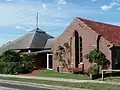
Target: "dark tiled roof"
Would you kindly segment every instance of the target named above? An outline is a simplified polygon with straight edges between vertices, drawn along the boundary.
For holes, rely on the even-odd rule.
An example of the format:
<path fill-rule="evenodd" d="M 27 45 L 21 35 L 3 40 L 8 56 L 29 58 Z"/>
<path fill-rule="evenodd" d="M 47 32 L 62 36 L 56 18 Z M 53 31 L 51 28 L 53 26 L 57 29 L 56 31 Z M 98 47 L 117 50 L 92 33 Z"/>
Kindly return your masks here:
<path fill-rule="evenodd" d="M 96 33 L 100 34 L 101 35 L 109 41 L 114 44 L 120 44 L 120 26 L 112 25 L 98 22 L 85 19 L 79 18 L 77 16 L 77 19 L 79 19 L 83 22 L 93 30 L 97 32 Z"/>
<path fill-rule="evenodd" d="M 40 29 L 36 29 L 34 30 L 33 30 L 29 32 L 23 36 L 5 45 L 0 48 L 0 53 L 11 49 L 44 49 L 45 46 L 48 39 L 53 38 L 53 37 L 48 34 Z"/>
<path fill-rule="evenodd" d="M 48 39 L 44 48 L 51 48 L 53 43 L 55 40 L 55 38 L 50 38 L 52 39 Z"/>

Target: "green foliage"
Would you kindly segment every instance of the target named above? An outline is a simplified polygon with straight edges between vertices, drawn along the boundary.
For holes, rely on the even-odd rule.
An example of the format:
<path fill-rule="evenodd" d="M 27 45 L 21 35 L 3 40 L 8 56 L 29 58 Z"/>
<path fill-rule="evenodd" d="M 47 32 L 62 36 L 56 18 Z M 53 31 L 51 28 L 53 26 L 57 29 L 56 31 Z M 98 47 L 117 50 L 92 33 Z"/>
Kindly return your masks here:
<path fill-rule="evenodd" d="M 97 63 L 97 64 L 102 66 L 102 68 L 107 68 L 107 67 L 109 63 L 110 65 L 109 60 L 107 60 L 105 55 L 100 51 L 96 49 L 93 50 L 89 52 L 89 53 L 84 56 L 88 59 L 89 59 L 89 62 L 93 63 Z"/>
<path fill-rule="evenodd" d="M 64 43 L 63 46 L 58 46 L 58 47 L 54 55 L 54 59 L 57 60 L 58 60 L 59 64 L 59 68 L 60 67 L 62 72 L 63 72 L 63 68 L 65 68 L 69 70 L 69 68 L 71 61 L 70 63 L 69 57 L 70 47 L 68 43 Z"/>
<path fill-rule="evenodd" d="M 5 52 L 1 55 L 0 62 L 15 62 L 19 61 L 21 57 L 18 55 L 20 54 L 18 54 L 12 50 L 10 50 Z"/>
<path fill-rule="evenodd" d="M 0 58 L 0 73 L 3 74 L 19 74 L 28 73 L 32 71 L 33 69 L 33 68 L 34 58 L 33 60 L 34 56 L 32 55 L 27 54 L 29 55 L 20 55 L 17 53 L 13 51 L 7 51 L 3 53 Z"/>
<path fill-rule="evenodd" d="M 89 74 L 96 75 L 100 74 L 99 73 L 99 66 L 96 64 L 92 65 L 89 69 Z"/>
<path fill-rule="evenodd" d="M 22 66 L 23 69 L 25 74 L 26 73 L 27 73 L 32 71 L 34 66 L 33 65 L 34 61 L 35 63 L 34 56 L 35 55 L 26 54 L 28 55 L 23 55 L 22 58 L 22 64 L 21 62 Z"/>

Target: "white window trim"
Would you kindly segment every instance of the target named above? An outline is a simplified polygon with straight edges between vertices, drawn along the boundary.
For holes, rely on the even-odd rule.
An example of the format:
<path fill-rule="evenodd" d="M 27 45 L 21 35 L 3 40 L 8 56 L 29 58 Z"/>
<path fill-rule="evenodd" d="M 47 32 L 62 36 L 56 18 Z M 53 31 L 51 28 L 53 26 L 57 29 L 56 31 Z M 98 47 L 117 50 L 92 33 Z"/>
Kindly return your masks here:
<path fill-rule="evenodd" d="M 50 70 L 54 70 L 51 68 L 49 68 L 49 56 L 54 54 L 47 54 L 47 69 Z"/>

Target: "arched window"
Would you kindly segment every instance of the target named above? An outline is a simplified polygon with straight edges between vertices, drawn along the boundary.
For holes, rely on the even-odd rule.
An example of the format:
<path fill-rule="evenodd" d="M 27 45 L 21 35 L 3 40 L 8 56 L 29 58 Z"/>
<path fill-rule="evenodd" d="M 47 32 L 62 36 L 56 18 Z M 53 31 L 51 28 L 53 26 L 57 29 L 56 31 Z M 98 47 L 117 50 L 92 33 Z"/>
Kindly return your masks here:
<path fill-rule="evenodd" d="M 97 40 L 97 50 L 99 50 L 99 44 L 101 35 L 98 35 Z"/>
<path fill-rule="evenodd" d="M 81 35 L 79 38 L 79 62 L 82 62 L 83 60 L 83 52 L 82 54 L 83 48 L 83 43 Z"/>
<path fill-rule="evenodd" d="M 75 67 L 78 68 L 79 60 L 79 35 L 77 31 L 74 31 L 75 39 Z"/>

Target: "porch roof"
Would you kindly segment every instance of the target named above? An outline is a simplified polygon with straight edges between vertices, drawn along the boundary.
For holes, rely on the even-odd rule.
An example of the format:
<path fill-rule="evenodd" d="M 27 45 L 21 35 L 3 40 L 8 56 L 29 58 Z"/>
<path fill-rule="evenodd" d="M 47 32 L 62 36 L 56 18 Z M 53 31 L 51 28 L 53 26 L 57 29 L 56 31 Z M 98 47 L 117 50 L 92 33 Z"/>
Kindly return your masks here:
<path fill-rule="evenodd" d="M 41 51 L 31 52 L 31 54 L 36 54 L 45 53 L 49 53 L 53 51 L 51 50 L 43 50 Z"/>

